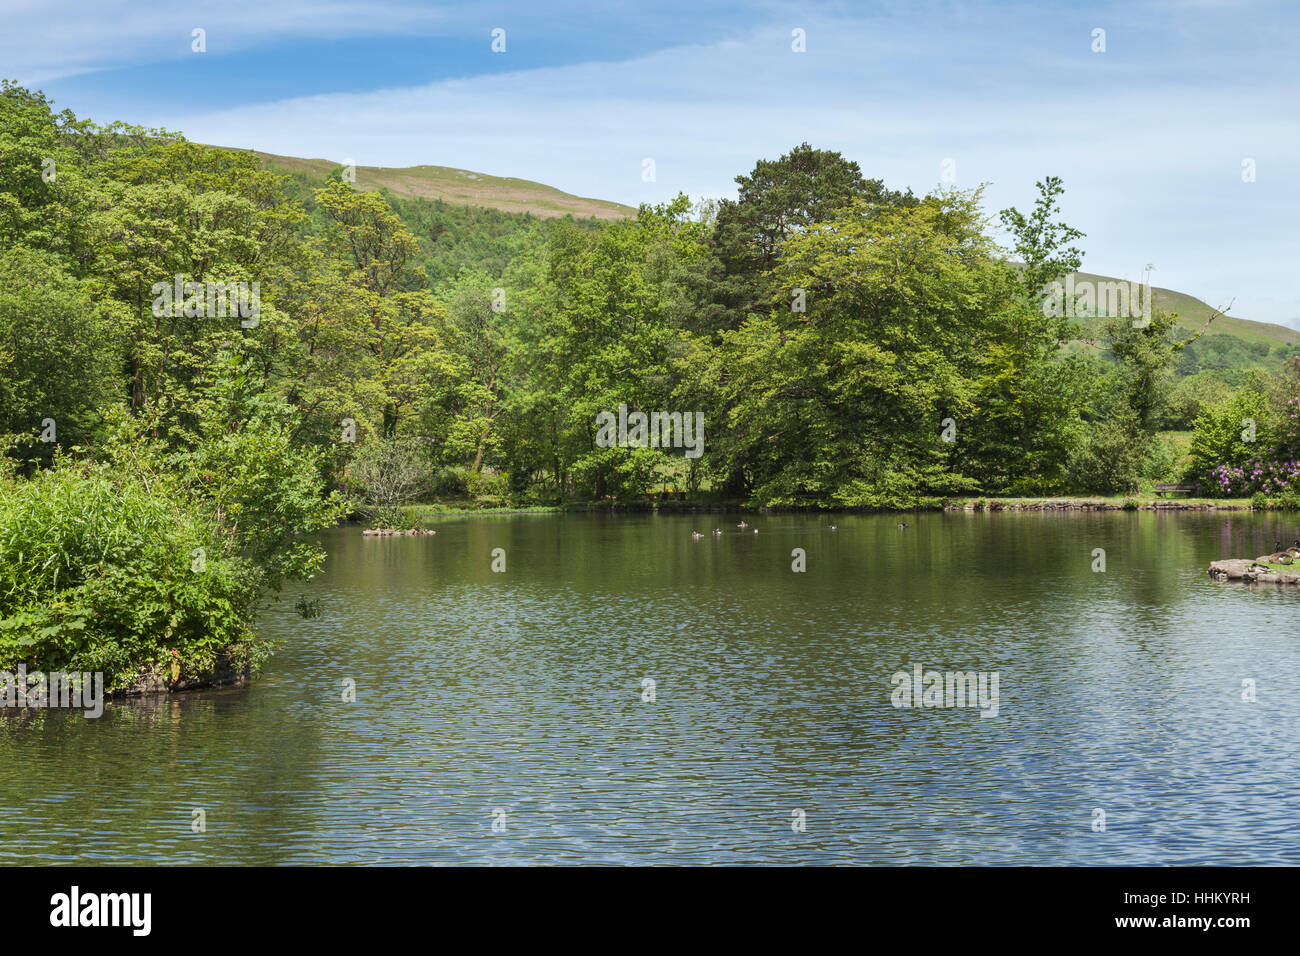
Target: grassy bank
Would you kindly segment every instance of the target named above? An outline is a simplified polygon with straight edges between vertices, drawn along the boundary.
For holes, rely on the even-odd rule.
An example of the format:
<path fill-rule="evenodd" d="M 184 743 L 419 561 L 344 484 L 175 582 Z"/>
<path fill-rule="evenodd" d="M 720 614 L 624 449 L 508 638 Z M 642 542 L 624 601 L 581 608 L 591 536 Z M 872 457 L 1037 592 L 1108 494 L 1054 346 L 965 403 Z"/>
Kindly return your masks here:
<path fill-rule="evenodd" d="M 436 518 L 475 516 L 608 512 L 678 514 L 771 514 L 808 512 L 827 513 L 912 513 L 926 511 L 998 512 L 1003 511 L 1101 511 L 1122 510 L 1133 511 L 1212 510 L 1235 511 L 1300 511 L 1300 500 L 1293 498 L 1222 498 L 1134 494 L 1124 495 L 1017 497 L 978 496 L 926 499 L 917 504 L 871 509 L 832 509 L 788 507 L 757 507 L 740 499 L 589 501 L 568 502 L 562 505 L 507 506 L 495 501 L 458 500 L 407 505 L 385 514 L 383 519 L 370 522 L 374 527 L 410 528 L 425 527 Z"/>
<path fill-rule="evenodd" d="M 1294 564 L 1283 564 L 1279 562 L 1255 562 L 1267 568 L 1272 572 L 1279 573 L 1294 574 L 1300 571 L 1300 567 Z"/>
<path fill-rule="evenodd" d="M 947 510 L 981 511 L 1020 510 L 1199 510 L 1263 511 L 1300 511 L 1300 499 L 1295 497 L 1267 498 L 1261 495 L 1233 498 L 1197 497 L 1164 497 L 1147 494 L 1123 496 L 1072 496 L 1029 498 L 974 497 L 951 499 L 945 506 Z"/>
<path fill-rule="evenodd" d="M 408 505 L 404 507 L 421 520 L 444 517 L 490 515 L 545 514 L 560 513 L 571 509 L 565 506 L 549 505 L 514 506 L 465 500 Z"/>
<path fill-rule="evenodd" d="M 1141 494 L 1124 496 L 1074 496 L 1023 498 L 975 497 L 951 499 L 945 506 L 945 510 L 968 511 L 1109 510 L 1270 510 L 1255 508 L 1250 498 L 1163 497 Z"/>

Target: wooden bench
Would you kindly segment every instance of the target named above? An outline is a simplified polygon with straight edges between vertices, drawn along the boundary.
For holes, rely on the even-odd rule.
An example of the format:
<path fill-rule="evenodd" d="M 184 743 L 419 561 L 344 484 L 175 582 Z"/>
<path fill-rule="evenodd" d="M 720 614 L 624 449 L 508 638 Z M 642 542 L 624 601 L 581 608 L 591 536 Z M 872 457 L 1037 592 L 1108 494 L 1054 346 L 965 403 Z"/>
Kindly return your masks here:
<path fill-rule="evenodd" d="M 1162 483 L 1158 483 L 1154 485 L 1155 492 L 1162 497 L 1168 493 L 1178 493 L 1191 494 L 1195 492 L 1198 486 L 1194 484 Z"/>

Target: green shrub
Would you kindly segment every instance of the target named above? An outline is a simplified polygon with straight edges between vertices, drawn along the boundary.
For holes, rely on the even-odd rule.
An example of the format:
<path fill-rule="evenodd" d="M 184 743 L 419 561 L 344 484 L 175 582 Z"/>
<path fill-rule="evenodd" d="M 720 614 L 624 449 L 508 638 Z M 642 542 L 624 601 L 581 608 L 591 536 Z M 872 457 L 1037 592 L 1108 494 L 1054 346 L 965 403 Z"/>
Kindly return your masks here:
<path fill-rule="evenodd" d="M 1130 491 L 1146 467 L 1149 441 L 1135 427 L 1131 421 L 1109 421 L 1094 426 L 1072 453 L 1066 465 L 1066 483 L 1070 487 L 1084 493 L 1116 494 Z"/>
<path fill-rule="evenodd" d="M 374 529 L 405 531 L 410 530 L 417 530 L 423 528 L 423 524 L 416 509 L 408 507 L 390 506 L 379 508 L 374 514 L 371 524 Z"/>
<path fill-rule="evenodd" d="M 0 475 L 0 669 L 103 671 L 108 690 L 122 690 L 150 672 L 196 678 L 219 662 L 256 668 L 270 650 L 252 629 L 253 609 L 262 592 L 278 589 L 286 579 L 310 578 L 325 560 L 322 549 L 302 536 L 336 523 L 349 506 L 339 495 L 324 495 L 319 453 L 291 443 L 295 423 L 285 409 L 263 402 L 237 412 L 238 429 L 229 426 L 229 401 L 219 385 L 191 402 L 194 429 L 168 443 L 152 436 L 155 422 L 106 409 L 105 441 L 95 450 L 103 461 L 76 461 L 57 453 L 51 466 L 24 480 L 9 466 Z"/>
<path fill-rule="evenodd" d="M 1145 460 L 1141 465 L 1141 485 L 1144 492 L 1151 493 L 1150 485 L 1156 482 L 1178 482 L 1184 477 L 1180 463 L 1182 455 L 1176 442 L 1168 435 L 1156 435 L 1151 442 Z"/>
<path fill-rule="evenodd" d="M 1206 406 L 1196 420 L 1189 450 L 1193 472 L 1199 477 L 1205 477 L 1216 465 L 1243 466 L 1266 451 L 1272 444 L 1274 430 L 1271 426 L 1268 399 L 1261 386 L 1250 386 L 1215 404 Z M 1249 442 L 1244 440 L 1247 419 L 1256 422 L 1254 440 Z"/>
<path fill-rule="evenodd" d="M 509 486 L 508 475 L 496 472 L 475 472 L 471 470 L 466 475 L 467 489 L 470 495 L 479 499 L 491 499 L 504 502 L 510 491 Z"/>
<path fill-rule="evenodd" d="M 211 668 L 221 653 L 236 665 L 258 665 L 270 648 L 254 636 L 248 622 L 258 588 L 255 570 L 238 557 L 225 555 L 209 524 L 161 485 L 150 488 L 137 479 L 111 474 L 106 468 L 63 463 L 28 480 L 0 479 L 0 668 L 11 671 L 22 662 L 29 670 L 104 672 L 106 689 L 120 689 L 150 670 L 166 674 L 178 659 L 183 673 L 190 676 Z"/>
<path fill-rule="evenodd" d="M 430 492 L 434 497 L 442 499 L 460 499 L 469 496 L 468 479 L 470 469 L 462 467 L 445 467 L 437 470 L 430 481 L 429 488 Z"/>
<path fill-rule="evenodd" d="M 1268 509 L 1269 505 L 1269 501 L 1266 495 L 1262 492 L 1256 492 L 1251 498 L 1251 506 L 1252 510 L 1262 511 Z"/>

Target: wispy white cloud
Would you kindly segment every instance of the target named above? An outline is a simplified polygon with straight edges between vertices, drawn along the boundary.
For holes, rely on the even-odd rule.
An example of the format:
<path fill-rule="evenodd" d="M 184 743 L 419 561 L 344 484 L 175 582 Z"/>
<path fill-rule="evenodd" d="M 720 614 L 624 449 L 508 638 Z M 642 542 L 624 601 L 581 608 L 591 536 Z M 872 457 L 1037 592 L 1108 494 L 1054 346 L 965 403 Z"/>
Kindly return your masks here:
<path fill-rule="evenodd" d="M 1236 297 L 1235 314 L 1274 321 L 1300 314 L 1300 300 L 1278 284 L 1288 272 L 1297 190 L 1286 170 L 1300 143 L 1297 126 L 1281 121 L 1292 86 L 1260 86 L 1259 75 L 1197 87 L 1155 59 L 1116 71 L 1114 63 L 1087 56 L 1087 30 L 1071 39 L 1086 52 L 1064 56 L 1055 72 L 1042 65 L 1042 38 L 1009 43 L 970 76 L 924 53 L 946 44 L 961 51 L 961 19 L 945 28 L 905 22 L 883 31 L 866 22 L 808 21 L 808 53 L 792 54 L 787 27 L 766 27 L 741 40 L 686 45 L 622 63 L 593 63 L 441 82 L 421 87 L 303 98 L 201 115 L 151 117 L 203 141 L 388 166 L 440 164 L 542 181 L 576 193 L 628 202 L 659 201 L 681 191 L 694 195 L 730 195 L 733 176 L 805 139 L 857 159 L 867 174 L 925 193 L 938 183 L 942 159 L 955 158 L 960 187 L 987 182 L 989 208 L 1031 203 L 1034 181 L 1050 173 L 1066 178 L 1066 217 L 1087 232 L 1088 269 L 1136 277 L 1147 262 L 1157 263 L 1157 281 L 1219 303 Z M 1238 174 L 1242 156 L 1256 158 L 1259 180 L 1247 185 Z M 640 179 L 645 156 L 656 162 L 656 182 Z M 1018 48 L 1029 52 L 1028 66 L 1006 55 Z"/>
<path fill-rule="evenodd" d="M 236 52 L 286 38 L 327 38 L 363 35 L 390 35 L 416 29 L 430 30 L 457 20 L 452 10 L 389 0 L 276 0 L 224 0 L 220 3 L 180 5 L 162 0 L 143 0 L 114 4 L 96 0 L 4 0 L 0 7 L 4 28 L 0 33 L 0 63 L 5 74 L 35 85 L 74 75 L 126 65 L 179 59 L 191 54 L 192 30 L 205 29 L 209 53 Z"/>

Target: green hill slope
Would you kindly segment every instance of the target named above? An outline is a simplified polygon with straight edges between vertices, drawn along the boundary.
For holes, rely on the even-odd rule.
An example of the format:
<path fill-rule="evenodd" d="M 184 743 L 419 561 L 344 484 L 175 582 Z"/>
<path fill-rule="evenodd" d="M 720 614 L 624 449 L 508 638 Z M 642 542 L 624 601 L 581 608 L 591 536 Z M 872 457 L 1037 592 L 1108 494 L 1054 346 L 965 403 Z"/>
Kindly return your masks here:
<path fill-rule="evenodd" d="M 1215 318 L 1205 334 L 1228 334 L 1250 343 L 1267 343 L 1271 348 L 1280 345 L 1300 345 L 1300 331 L 1285 326 L 1226 315 Z M 1193 332 L 1200 330 L 1216 309 L 1203 301 L 1187 294 L 1160 287 L 1153 287 L 1154 304 L 1156 308 L 1178 314 L 1177 327 Z M 1120 281 L 1110 277 L 1081 272 L 1075 274 L 1075 281 L 1110 282 Z M 1099 324 L 1102 320 L 1093 320 Z"/>
<path fill-rule="evenodd" d="M 635 209 L 618 203 L 576 196 L 543 184 L 523 179 L 497 177 L 466 170 L 439 166 L 424 165 L 404 168 L 356 166 L 356 186 L 363 190 L 387 189 L 398 197 L 438 199 L 451 203 L 491 208 L 507 212 L 527 213 L 544 218 L 560 217 L 570 214 L 577 218 L 592 217 L 607 220 L 628 218 L 637 214 Z M 327 159 L 303 159 L 253 151 L 265 166 L 291 173 L 300 173 L 314 179 L 322 179 L 342 164 Z"/>

